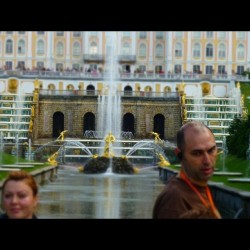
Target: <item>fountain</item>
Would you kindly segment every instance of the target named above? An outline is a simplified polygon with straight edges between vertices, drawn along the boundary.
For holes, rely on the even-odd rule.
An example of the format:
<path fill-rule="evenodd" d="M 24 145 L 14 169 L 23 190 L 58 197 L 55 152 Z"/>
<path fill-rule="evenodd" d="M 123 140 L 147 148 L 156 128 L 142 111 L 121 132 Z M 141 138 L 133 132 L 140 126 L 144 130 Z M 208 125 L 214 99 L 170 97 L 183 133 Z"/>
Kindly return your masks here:
<path fill-rule="evenodd" d="M 150 133 L 155 136 L 154 140 L 149 140 L 130 146 L 127 153 L 124 152 L 124 140 L 130 140 L 134 137 L 131 132 L 121 132 L 121 97 L 117 88 L 118 84 L 114 81 L 117 70 L 117 32 L 107 32 L 106 43 L 106 71 L 107 79 L 104 83 L 102 93 L 98 97 L 98 106 L 97 131 L 85 131 L 85 136 L 90 139 L 85 140 L 73 140 L 65 137 L 66 130 L 61 132 L 59 137 L 54 141 L 47 144 L 35 151 L 35 153 L 39 153 L 44 149 L 51 147 L 57 148 L 55 153 L 55 149 L 48 151 L 49 155 L 48 162 L 53 165 L 62 164 L 72 164 L 77 161 L 82 165 L 78 169 L 84 173 L 105 173 L 108 169 L 115 173 L 121 173 L 132 174 L 138 172 L 138 168 L 134 167 L 130 159 L 141 159 L 150 161 L 156 163 L 156 158 L 160 159 L 161 165 L 166 167 L 169 162 L 163 151 L 164 141 L 161 140 L 158 133 L 152 132 Z M 144 151 L 143 155 L 140 150 Z M 135 143 L 133 140 L 131 144 Z"/>
<path fill-rule="evenodd" d="M 101 137 L 106 139 L 102 141 L 99 153 L 102 156 L 94 155 L 81 170 L 85 173 L 101 173 L 106 172 L 109 166 L 113 173 L 126 173 L 130 174 L 138 171 L 128 159 L 131 155 L 138 147 L 131 150 L 125 155 L 122 155 L 121 150 L 122 149 L 121 144 L 121 97 L 118 93 L 117 84 L 115 81 L 115 76 L 117 69 L 117 49 L 116 32 L 107 32 L 106 62 L 108 79 L 104 87 L 102 95 L 98 97 L 98 119 L 97 130 L 101 132 Z M 159 134 L 152 132 L 155 137 L 155 144 L 161 142 Z M 131 137 L 131 135 L 123 135 L 124 136 Z M 113 145 L 116 141 L 116 145 L 114 148 Z M 165 152 L 160 152 L 162 156 Z M 91 133 L 92 137 L 93 133 Z"/>

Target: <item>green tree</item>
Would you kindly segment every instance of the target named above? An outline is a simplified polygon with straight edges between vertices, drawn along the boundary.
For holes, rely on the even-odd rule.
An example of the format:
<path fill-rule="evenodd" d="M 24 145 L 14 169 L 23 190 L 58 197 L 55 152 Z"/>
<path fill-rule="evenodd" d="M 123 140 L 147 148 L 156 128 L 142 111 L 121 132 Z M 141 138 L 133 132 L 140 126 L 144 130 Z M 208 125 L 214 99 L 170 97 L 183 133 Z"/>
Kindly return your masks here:
<path fill-rule="evenodd" d="M 229 135 L 227 138 L 227 146 L 229 154 L 235 155 L 240 158 L 246 158 L 246 152 L 249 146 L 250 123 L 250 117 L 249 115 L 247 120 L 243 120 L 241 116 L 236 116 L 232 122 L 231 122 L 228 132 L 229 130 Z"/>

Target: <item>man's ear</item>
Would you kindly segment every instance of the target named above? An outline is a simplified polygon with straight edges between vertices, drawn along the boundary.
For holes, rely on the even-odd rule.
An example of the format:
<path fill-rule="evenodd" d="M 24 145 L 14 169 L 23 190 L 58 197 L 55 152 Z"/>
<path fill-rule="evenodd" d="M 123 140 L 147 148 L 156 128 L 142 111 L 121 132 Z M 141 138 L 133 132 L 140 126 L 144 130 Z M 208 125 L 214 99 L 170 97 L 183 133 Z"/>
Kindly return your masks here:
<path fill-rule="evenodd" d="M 175 148 L 174 152 L 177 157 L 181 160 L 182 158 L 182 153 L 180 149 L 179 148 Z"/>

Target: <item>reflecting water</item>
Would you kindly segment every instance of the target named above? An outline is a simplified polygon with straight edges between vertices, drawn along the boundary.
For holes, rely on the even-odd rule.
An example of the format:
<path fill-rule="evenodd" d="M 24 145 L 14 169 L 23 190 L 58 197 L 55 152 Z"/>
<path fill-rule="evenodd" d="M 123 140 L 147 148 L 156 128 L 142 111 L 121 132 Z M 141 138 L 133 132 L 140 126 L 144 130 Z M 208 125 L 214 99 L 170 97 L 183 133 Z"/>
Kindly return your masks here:
<path fill-rule="evenodd" d="M 37 214 L 39 218 L 108 218 L 152 218 L 152 210 L 156 198 L 162 189 L 164 185 L 159 179 L 158 171 L 151 169 L 146 169 L 135 175 L 122 175 L 110 173 L 90 175 L 80 173 L 72 169 L 59 169 L 57 179 L 40 187 L 40 198 L 38 212 Z"/>

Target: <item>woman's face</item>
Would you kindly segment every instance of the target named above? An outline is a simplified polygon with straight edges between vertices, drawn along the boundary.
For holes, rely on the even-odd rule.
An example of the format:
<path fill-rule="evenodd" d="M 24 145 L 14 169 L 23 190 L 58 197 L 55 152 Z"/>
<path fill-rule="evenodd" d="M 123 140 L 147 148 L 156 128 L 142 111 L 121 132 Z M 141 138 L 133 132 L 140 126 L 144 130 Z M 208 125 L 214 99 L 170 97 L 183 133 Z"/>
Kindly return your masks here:
<path fill-rule="evenodd" d="M 33 196 L 32 188 L 23 181 L 17 181 L 11 180 L 6 183 L 6 185 L 3 194 L 3 207 L 9 218 L 14 219 L 25 219 L 32 218 L 33 213 L 35 208 L 37 204 L 37 196 Z"/>

